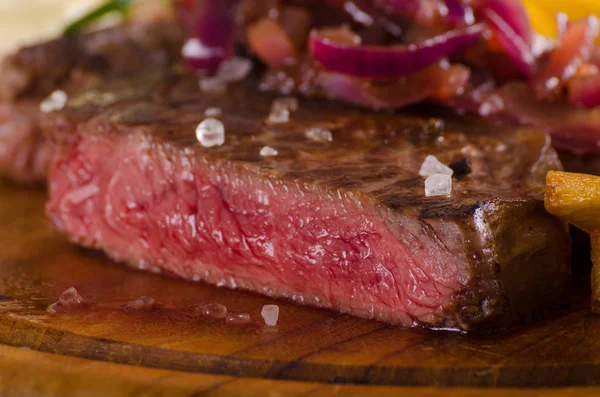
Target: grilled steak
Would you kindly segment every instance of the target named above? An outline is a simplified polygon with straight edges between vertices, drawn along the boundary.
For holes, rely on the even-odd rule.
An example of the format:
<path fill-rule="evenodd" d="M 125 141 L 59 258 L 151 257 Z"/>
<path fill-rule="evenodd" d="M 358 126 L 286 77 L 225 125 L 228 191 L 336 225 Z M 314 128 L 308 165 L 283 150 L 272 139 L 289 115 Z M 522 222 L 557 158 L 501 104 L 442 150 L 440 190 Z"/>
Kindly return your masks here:
<path fill-rule="evenodd" d="M 75 97 L 63 111 L 46 115 L 43 125 L 59 147 L 50 166 L 48 214 L 55 226 L 73 241 L 84 246 L 103 250 L 112 258 L 131 266 L 186 279 L 266 294 L 404 326 L 424 325 L 469 328 L 510 323 L 556 304 L 569 280 L 569 238 L 562 224 L 545 212 L 542 199 L 546 171 L 561 167 L 548 137 L 535 131 L 496 129 L 473 120 L 437 119 L 399 114 L 370 112 L 327 101 L 301 101 L 288 123 L 268 124 L 274 96 L 253 90 L 254 82 L 230 88 L 228 95 L 201 95 L 195 76 L 149 75 L 107 86 L 110 102 L 98 90 Z M 419 167 L 429 153 L 447 164 L 469 160 L 471 173 L 455 180 L 452 196 L 426 198 Z M 220 107 L 226 131 L 225 145 L 207 148 L 199 144 L 194 132 L 209 107 Z"/>
<path fill-rule="evenodd" d="M 65 37 L 23 49 L 7 57 L 0 65 L 0 176 L 8 176 L 17 181 L 27 183 L 44 181 L 49 150 L 39 128 L 40 102 L 58 88 L 68 93 L 97 84 L 106 76 L 133 73 L 146 67 L 167 65 L 178 58 L 182 39 L 176 24 L 168 20 L 155 19 L 150 21 L 138 22 L 92 33 Z"/>

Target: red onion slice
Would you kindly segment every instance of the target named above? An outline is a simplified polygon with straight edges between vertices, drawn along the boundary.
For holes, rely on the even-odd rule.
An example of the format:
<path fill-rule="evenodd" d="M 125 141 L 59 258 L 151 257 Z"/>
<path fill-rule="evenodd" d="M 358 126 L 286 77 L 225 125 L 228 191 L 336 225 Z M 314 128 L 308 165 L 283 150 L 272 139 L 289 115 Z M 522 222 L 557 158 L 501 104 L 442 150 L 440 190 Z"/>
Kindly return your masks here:
<path fill-rule="evenodd" d="M 494 35 L 507 55 L 518 69 L 523 77 L 530 78 L 533 74 L 535 59 L 532 53 L 531 47 L 526 38 L 512 26 L 517 24 L 508 21 L 492 8 L 485 8 L 483 11 L 484 18 L 489 22 Z M 524 30 L 521 26 L 518 30 Z"/>
<path fill-rule="evenodd" d="M 571 103 L 589 108 L 600 106 L 600 75 L 593 75 L 589 76 L 580 76 L 572 78 L 568 83 L 569 93 L 569 100 Z"/>
<path fill-rule="evenodd" d="M 447 9 L 446 22 L 451 26 L 455 26 L 472 25 L 475 21 L 473 9 L 469 6 L 460 0 L 445 0 L 445 4 Z"/>
<path fill-rule="evenodd" d="M 487 19 L 487 13 L 491 11 L 504 21 L 517 36 L 521 37 L 527 47 L 531 46 L 533 38 L 533 32 L 529 18 L 521 0 L 482 0 L 478 7 L 481 12 L 483 17 Z"/>
<path fill-rule="evenodd" d="M 580 154 L 589 153 L 600 153 L 600 106 L 592 109 L 574 106 L 562 98 L 553 102 L 545 102 L 532 100 L 528 85 L 523 82 L 514 81 L 495 89 L 492 82 L 488 86 L 485 82 L 482 90 L 478 85 L 472 90 L 481 90 L 481 94 L 469 90 L 462 96 L 440 103 L 459 111 L 470 111 L 478 114 L 484 118 L 510 125 L 528 126 L 542 130 L 552 135 L 552 144 L 555 148 Z"/>
<path fill-rule="evenodd" d="M 215 71 L 222 62 L 233 54 L 234 42 L 232 15 L 230 11 L 232 2 L 220 0 L 178 0 L 175 4 L 181 21 L 190 39 L 184 47 L 182 54 L 191 68 L 200 70 Z"/>
<path fill-rule="evenodd" d="M 551 99 L 560 95 L 568 80 L 576 74 L 579 67 L 585 62 L 589 60 L 596 40 L 600 32 L 600 23 L 596 17 L 592 16 L 574 23 L 569 26 L 562 42 L 559 47 L 552 52 L 548 60 L 538 71 L 532 83 L 532 87 L 538 99 Z"/>
<path fill-rule="evenodd" d="M 342 100 L 360 106 L 375 109 L 397 109 L 429 99 L 443 99 L 460 94 L 464 89 L 470 77 L 470 72 L 466 67 L 458 66 L 444 67 L 437 65 L 394 82 L 387 82 L 380 84 L 363 80 L 340 73 L 330 72 L 321 72 L 317 78 L 317 84 L 333 99 Z"/>
<path fill-rule="evenodd" d="M 332 71 L 362 78 L 373 79 L 389 79 L 398 78 L 422 70 L 443 58 L 456 55 L 475 45 L 480 39 L 485 28 L 481 23 L 470 27 L 453 30 L 416 44 L 401 46 L 380 47 L 376 46 L 354 46 L 340 43 L 323 36 L 319 31 L 312 31 L 310 39 L 310 51 L 314 58 L 324 67 Z"/>
<path fill-rule="evenodd" d="M 430 26 L 434 25 L 438 22 L 443 21 L 448 13 L 448 9 L 444 0 L 386 0 L 389 6 L 400 14 L 406 15 L 410 17 L 419 24 Z"/>
<path fill-rule="evenodd" d="M 590 59 L 587 61 L 591 64 L 594 65 L 599 68 L 600 68 L 600 47 L 594 47 L 591 52 Z"/>

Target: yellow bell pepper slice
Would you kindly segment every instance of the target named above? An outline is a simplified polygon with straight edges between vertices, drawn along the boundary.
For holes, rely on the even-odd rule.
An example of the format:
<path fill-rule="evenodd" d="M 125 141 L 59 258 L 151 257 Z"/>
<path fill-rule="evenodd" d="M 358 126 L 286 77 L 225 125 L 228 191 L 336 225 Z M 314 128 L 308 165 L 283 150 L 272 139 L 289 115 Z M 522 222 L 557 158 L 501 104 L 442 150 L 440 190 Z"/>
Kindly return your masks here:
<path fill-rule="evenodd" d="M 535 31 L 547 37 L 554 38 L 558 35 L 556 24 L 556 14 L 560 12 L 564 13 L 568 16 L 570 20 L 577 20 L 593 14 L 600 18 L 600 0 L 523 0 L 524 5 L 530 17 L 533 28 Z"/>

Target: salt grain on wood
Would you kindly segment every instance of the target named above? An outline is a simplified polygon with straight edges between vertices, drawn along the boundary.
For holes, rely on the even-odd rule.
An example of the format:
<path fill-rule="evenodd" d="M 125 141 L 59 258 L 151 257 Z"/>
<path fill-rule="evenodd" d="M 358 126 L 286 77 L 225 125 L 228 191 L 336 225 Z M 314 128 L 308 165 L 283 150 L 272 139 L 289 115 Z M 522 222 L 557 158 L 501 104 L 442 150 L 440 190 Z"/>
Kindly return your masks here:
<path fill-rule="evenodd" d="M 220 120 L 213 118 L 207 118 L 199 124 L 196 130 L 196 135 L 197 139 L 203 147 L 207 147 L 222 146 L 225 141 L 225 131 L 224 124 Z"/>
<path fill-rule="evenodd" d="M 279 307 L 276 305 L 264 305 L 261 311 L 261 315 L 263 318 L 267 326 L 276 326 L 278 321 L 279 313 Z"/>
<path fill-rule="evenodd" d="M 60 90 L 56 90 L 47 98 L 40 104 L 40 110 L 44 113 L 48 113 L 61 110 L 65 107 L 68 101 L 68 96 L 64 91 Z"/>
<path fill-rule="evenodd" d="M 79 294 L 75 287 L 71 287 L 62 293 L 58 301 L 48 306 L 47 311 L 53 313 L 63 310 L 72 310 L 77 309 L 82 307 L 86 304 L 83 299 Z"/>

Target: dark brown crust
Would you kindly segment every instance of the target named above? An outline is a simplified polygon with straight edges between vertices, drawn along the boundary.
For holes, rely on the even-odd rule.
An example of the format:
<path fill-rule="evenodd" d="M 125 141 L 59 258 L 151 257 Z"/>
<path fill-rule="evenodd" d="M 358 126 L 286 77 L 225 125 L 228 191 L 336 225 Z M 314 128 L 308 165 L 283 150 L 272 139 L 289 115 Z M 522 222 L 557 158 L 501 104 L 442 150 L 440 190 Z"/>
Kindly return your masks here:
<path fill-rule="evenodd" d="M 4 59 L 0 64 L 0 127 L 4 133 L 0 137 L 0 148 L 8 149 L 0 152 L 0 176 L 6 176 L 19 183 L 30 184 L 45 182 L 47 162 L 51 148 L 47 146 L 39 128 L 38 121 L 40 116 L 39 103 L 51 93 L 59 89 L 68 93 L 99 84 L 109 76 L 127 75 L 151 67 L 166 66 L 179 59 L 182 37 L 177 24 L 164 16 L 157 19 L 151 19 L 118 26 L 100 31 L 61 38 L 22 49 Z"/>
<path fill-rule="evenodd" d="M 458 314 L 457 324 L 492 324 L 529 321 L 535 316 L 541 314 L 549 307 L 559 305 L 568 287 L 570 278 L 570 239 L 563 223 L 547 213 L 542 201 L 526 200 L 508 202 L 497 200 L 491 200 L 476 208 L 462 229 L 467 239 L 471 241 L 469 248 L 469 255 L 472 259 L 473 271 L 477 276 L 455 298 L 456 310 L 450 311 Z"/>
<path fill-rule="evenodd" d="M 401 239 L 403 231 L 402 218 L 416 217 L 419 225 L 467 260 L 471 264 L 470 277 L 464 288 L 457 293 L 451 306 L 443 308 L 446 324 L 465 328 L 512 323 L 556 304 L 569 282 L 569 237 L 562 224 L 543 210 L 544 177 L 547 171 L 561 166 L 547 136 L 539 132 L 525 129 L 509 130 L 447 115 L 437 123 L 418 115 L 369 112 L 326 101 L 301 101 L 299 110 L 292 113 L 292 123 L 269 125 L 265 121 L 274 97 L 255 91 L 252 82 L 229 90 L 228 96 L 209 96 L 199 93 L 195 77 L 150 72 L 145 76 L 139 76 L 140 82 L 115 82 L 105 85 L 104 90 L 85 93 L 74 99 L 65 111 L 50 116 L 45 123 L 53 139 L 64 146 L 77 137 L 71 135 L 78 125 L 97 126 L 92 133 L 102 133 L 99 128 L 126 133 L 133 127 L 141 127 L 158 142 L 175 145 L 190 151 L 206 161 L 225 161 L 264 177 L 290 181 L 334 193 L 350 191 L 379 207 L 393 233 Z M 427 154 L 433 154 L 446 164 L 468 157 L 474 170 L 468 177 L 454 181 L 453 195 L 448 198 L 425 198 L 422 179 L 417 172 Z M 222 108 L 228 139 L 223 147 L 208 149 L 197 144 L 194 132 L 207 107 Z M 333 134 L 333 142 L 317 143 L 304 138 L 304 130 L 316 127 L 328 128 Z M 258 150 L 265 145 L 276 148 L 280 155 L 268 158 L 261 157 Z M 98 103 L 102 93 L 111 93 L 113 101 Z M 443 126 L 434 134 L 429 134 L 432 125 Z"/>
<path fill-rule="evenodd" d="M 166 18 L 125 24 L 91 33 L 64 36 L 57 39 L 21 49 L 15 53 L 8 56 L 0 63 L 0 101 L 11 102 L 21 99 L 42 99 L 55 90 L 72 91 L 96 84 L 108 75 L 126 74 L 142 70 L 147 67 L 167 65 L 179 58 L 182 38 L 179 28 L 172 20 Z"/>

